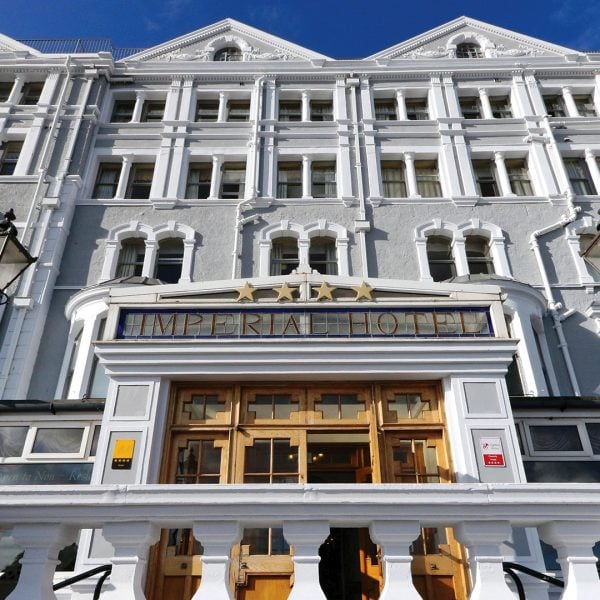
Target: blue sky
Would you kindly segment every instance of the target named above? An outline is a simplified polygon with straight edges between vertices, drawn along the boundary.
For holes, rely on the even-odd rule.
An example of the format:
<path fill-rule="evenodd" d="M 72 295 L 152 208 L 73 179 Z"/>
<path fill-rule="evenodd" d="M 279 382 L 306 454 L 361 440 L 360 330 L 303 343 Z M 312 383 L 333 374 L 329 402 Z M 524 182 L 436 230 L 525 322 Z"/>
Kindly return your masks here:
<path fill-rule="evenodd" d="M 0 22 L 0 32 L 17 39 L 70 37 L 110 37 L 116 47 L 149 47 L 200 28 L 226 17 L 231 17 L 311 49 L 336 58 L 363 57 L 402 41 L 463 14 L 555 43 L 581 50 L 600 50 L 600 0 L 502 0 L 498 2 L 437 0 L 426 2 L 408 2 L 401 0 L 380 0 L 376 3 L 356 0 L 300 0 L 296 1 L 248 0 L 229 0 L 225 2 L 201 0 L 32 0 L 21 3 L 5 1 Z"/>

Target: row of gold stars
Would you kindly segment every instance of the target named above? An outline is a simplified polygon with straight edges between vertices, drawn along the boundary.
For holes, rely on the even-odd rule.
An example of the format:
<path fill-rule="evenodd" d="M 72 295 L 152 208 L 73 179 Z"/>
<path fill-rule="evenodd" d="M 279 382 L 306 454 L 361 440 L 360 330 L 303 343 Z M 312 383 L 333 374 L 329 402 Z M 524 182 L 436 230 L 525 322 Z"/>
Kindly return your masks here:
<path fill-rule="evenodd" d="M 277 294 L 277 301 L 290 300 L 294 300 L 294 294 L 298 288 L 290 287 L 286 281 L 281 286 L 272 288 Z M 337 288 L 330 286 L 325 282 L 322 282 L 320 286 L 312 286 L 313 290 L 317 292 L 317 301 L 324 299 L 333 300 L 333 293 Z M 254 301 L 253 295 L 258 290 L 253 287 L 246 281 L 242 287 L 235 289 L 238 293 L 237 302 L 245 300 Z M 356 293 L 355 301 L 363 299 L 372 300 L 372 293 L 373 289 L 364 281 L 359 286 L 350 288 Z"/>

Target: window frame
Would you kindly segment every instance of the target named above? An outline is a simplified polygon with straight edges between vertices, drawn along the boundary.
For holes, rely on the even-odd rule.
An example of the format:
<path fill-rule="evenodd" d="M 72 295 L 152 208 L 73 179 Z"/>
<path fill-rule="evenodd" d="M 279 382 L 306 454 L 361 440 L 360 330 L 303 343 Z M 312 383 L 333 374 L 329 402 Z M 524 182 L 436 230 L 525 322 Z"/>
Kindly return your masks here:
<path fill-rule="evenodd" d="M 139 277 L 143 276 L 143 271 L 147 249 L 146 242 L 146 238 L 142 237 L 129 237 L 121 240 L 119 249 L 116 260 L 116 265 L 114 274 L 115 278 L 132 277 Z M 129 244 L 143 247 L 143 253 L 136 252 L 136 257 L 134 262 L 122 262 L 121 258 L 124 250 L 124 246 Z M 133 266 L 133 273 L 130 275 L 123 275 L 119 273 L 123 267 L 130 267 Z M 135 272 L 139 270 L 139 275 Z M 137 242 L 134 244 L 131 242 Z"/>
<path fill-rule="evenodd" d="M 280 160 L 277 164 L 277 193 L 276 197 L 279 199 L 298 199 L 303 197 L 303 166 L 302 161 L 292 161 Z M 286 172 L 295 172 L 299 173 L 299 181 L 281 181 L 280 173 L 283 171 Z M 290 185 L 294 188 L 298 188 L 299 195 L 289 195 L 289 189 Z M 282 186 L 285 186 L 286 192 L 285 196 L 281 192 Z M 293 165 L 297 168 L 292 168 Z"/>
<path fill-rule="evenodd" d="M 486 159 L 480 159 L 474 158 L 472 161 L 473 171 L 477 188 L 481 197 L 500 197 L 502 193 L 499 183 L 496 167 L 494 161 Z M 486 185 L 490 185 L 495 193 L 491 194 L 485 193 L 482 184 Z M 483 173 L 481 167 L 485 165 L 489 167 L 489 175 Z"/>
<path fill-rule="evenodd" d="M 440 175 L 439 162 L 437 158 L 432 159 L 419 159 L 414 161 L 415 180 L 417 192 L 421 198 L 442 198 L 444 193 L 442 188 Z M 421 190 L 425 189 L 422 187 L 426 185 L 435 185 L 439 194 L 435 195 L 423 194 Z M 427 169 L 426 165 L 429 163 L 435 166 L 435 174 L 420 173 L 418 169 Z"/>
<path fill-rule="evenodd" d="M 457 276 L 456 261 L 453 249 L 453 238 L 439 234 L 434 234 L 432 235 L 428 235 L 426 239 L 426 249 L 427 263 L 430 276 L 434 282 L 442 282 Z M 442 259 L 438 258 L 432 259 L 430 252 L 429 245 L 431 239 L 442 239 L 447 242 L 450 258 L 444 258 Z M 432 264 L 437 265 L 449 265 L 451 276 L 443 279 L 435 279 L 431 266 Z"/>
<path fill-rule="evenodd" d="M 227 122 L 236 123 L 245 123 L 250 121 L 250 112 L 251 104 L 250 100 L 240 99 L 234 99 L 236 98 L 227 100 Z"/>
<path fill-rule="evenodd" d="M 382 186 L 382 191 L 384 199 L 397 198 L 408 198 L 408 190 L 406 174 L 406 166 L 403 160 L 383 159 L 380 162 Z M 400 190 L 404 192 L 402 195 L 388 195 L 386 192 L 386 186 L 392 186 L 395 185 L 400 185 Z M 400 171 L 400 179 L 391 179 L 386 176 L 386 173 L 390 173 L 392 171 Z"/>
<path fill-rule="evenodd" d="M 405 98 L 405 105 L 407 117 L 407 120 L 415 121 L 430 120 L 429 105 L 427 97 L 423 98 Z"/>
<path fill-rule="evenodd" d="M 505 119 L 514 118 L 514 113 L 513 113 L 511 100 L 509 94 L 505 94 L 507 95 L 490 96 L 489 100 L 493 118 L 498 119 Z M 504 107 L 498 106 L 503 103 Z"/>
<path fill-rule="evenodd" d="M 224 162 L 221 167 L 221 175 L 219 189 L 219 199 L 231 199 L 240 200 L 245 197 L 245 185 L 247 166 L 246 161 L 235 161 L 233 160 L 228 162 Z M 243 172 L 243 176 L 238 184 L 238 190 L 235 194 L 232 192 L 228 192 L 224 196 L 224 185 L 234 185 L 234 183 L 228 182 L 225 181 L 225 174 L 227 171 L 236 172 Z"/>
<path fill-rule="evenodd" d="M 110 119 L 110 123 L 129 123 L 132 121 L 135 110 L 136 100 L 129 98 L 115 98 L 113 104 Z"/>
<path fill-rule="evenodd" d="M 154 177 L 155 165 L 154 163 L 144 162 L 132 163 L 130 169 L 125 196 L 127 199 L 138 200 L 147 200 L 150 198 L 152 185 Z M 152 171 L 152 177 L 148 180 L 137 180 L 136 177 L 139 171 Z M 132 194 L 135 187 L 140 187 L 148 190 L 148 195 L 141 196 Z"/>
<path fill-rule="evenodd" d="M 302 101 L 294 99 L 280 98 L 278 105 L 278 122 L 302 122 Z M 289 106 L 284 110 L 281 109 L 286 105 Z M 289 107 L 294 108 L 291 111 Z"/>
<path fill-rule="evenodd" d="M 398 111 L 395 99 L 382 97 L 383 98 L 374 98 L 374 110 L 375 120 L 380 121 L 398 121 Z"/>
<path fill-rule="evenodd" d="M 536 195 L 531 176 L 531 171 L 529 167 L 529 163 L 527 158 L 507 158 L 505 161 L 505 165 L 511 190 L 514 195 L 520 197 L 531 197 Z M 531 193 L 520 194 L 514 189 L 520 186 L 524 187 L 528 186 Z M 514 171 L 514 169 L 519 168 L 521 172 L 526 171 L 527 175 L 526 179 Z M 524 167 L 518 167 L 518 163 L 523 163 Z"/>
<path fill-rule="evenodd" d="M 121 162 L 112 162 L 109 161 L 105 162 L 100 162 L 98 165 L 97 173 L 92 193 L 92 198 L 99 199 L 112 199 L 116 198 L 123 166 Z M 101 183 L 100 179 L 103 175 L 105 171 L 110 171 L 117 174 L 114 183 Z M 111 186 L 114 188 L 111 196 L 98 196 L 98 189 L 102 186 Z"/>
<path fill-rule="evenodd" d="M 182 238 L 176 237 L 164 237 L 158 241 L 155 260 L 153 278 L 158 279 L 166 284 L 176 284 L 181 280 L 183 273 L 183 264 L 185 253 L 184 243 Z M 166 267 L 179 266 L 179 274 L 176 281 L 167 281 L 161 278 L 158 270 L 162 267 Z M 168 252 L 170 246 L 176 247 L 181 251 L 176 253 L 172 251 Z M 161 246 L 166 245 L 168 247 L 162 249 L 167 250 L 161 258 Z M 177 245 L 172 242 L 179 242 Z"/>
<path fill-rule="evenodd" d="M 480 44 L 473 42 L 463 42 L 456 45 L 455 56 L 457 58 L 469 59 L 484 58 L 484 52 Z"/>
<path fill-rule="evenodd" d="M 483 115 L 481 103 L 479 96 L 459 96 L 459 106 L 461 111 L 461 115 L 463 119 L 469 120 L 473 120 L 482 119 Z M 472 103 L 472 106 L 469 108 L 466 103 Z"/>
<path fill-rule="evenodd" d="M 16 168 L 23 149 L 24 141 L 22 140 L 5 140 L 0 146 L 0 176 L 14 176 Z M 18 153 L 14 156 L 16 151 L 15 147 L 18 147 Z M 6 172 L 7 169 L 10 172 Z"/>
<path fill-rule="evenodd" d="M 311 170 L 310 187 L 311 197 L 316 199 L 337 198 L 338 191 L 337 180 L 337 162 L 334 158 L 333 160 L 316 160 L 311 162 Z M 317 181 L 315 175 L 319 173 L 325 173 L 327 172 L 333 173 L 333 181 L 330 181 L 325 178 L 321 181 Z M 327 194 L 327 185 L 335 185 L 335 193 L 332 195 Z M 324 192 L 315 194 L 315 192 L 322 186 Z"/>
<path fill-rule="evenodd" d="M 37 105 L 40 99 L 43 89 L 45 82 L 25 82 L 22 87 L 21 92 L 21 96 L 19 101 L 19 105 L 24 106 L 33 106 Z"/>
<path fill-rule="evenodd" d="M 185 191 L 184 195 L 185 199 L 202 200 L 210 198 L 210 194 L 212 185 L 212 172 L 213 170 L 212 163 L 198 161 L 196 162 L 190 162 L 188 166 L 188 171 L 185 184 Z M 208 180 L 202 180 L 200 176 L 197 181 L 191 181 L 192 173 L 208 173 Z M 190 194 L 190 189 L 194 187 L 198 188 L 198 192 L 195 196 Z M 206 196 L 200 195 L 199 191 L 207 186 L 207 191 Z"/>
<path fill-rule="evenodd" d="M 334 122 L 334 108 L 332 99 L 323 99 L 315 98 L 310 100 L 309 106 L 310 120 L 312 122 Z M 317 107 L 321 107 L 320 111 Z"/>

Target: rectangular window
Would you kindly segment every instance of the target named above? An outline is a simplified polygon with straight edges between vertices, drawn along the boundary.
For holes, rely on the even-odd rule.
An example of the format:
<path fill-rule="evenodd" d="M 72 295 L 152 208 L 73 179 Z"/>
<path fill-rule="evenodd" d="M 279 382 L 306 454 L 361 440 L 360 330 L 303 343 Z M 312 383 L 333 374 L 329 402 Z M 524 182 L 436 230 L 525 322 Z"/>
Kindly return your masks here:
<path fill-rule="evenodd" d="M 286 122 L 297 122 L 301 121 L 302 115 L 302 108 L 301 101 L 291 100 L 281 100 L 279 104 L 279 121 Z"/>
<path fill-rule="evenodd" d="M 14 86 L 14 82 L 0 82 L 0 102 L 7 102 Z"/>
<path fill-rule="evenodd" d="M 508 96 L 503 96 L 499 97 L 490 97 L 490 103 L 492 111 L 493 117 L 498 119 L 507 118 L 512 118 L 512 112 L 511 107 L 510 100 Z"/>
<path fill-rule="evenodd" d="M 333 103 L 328 100 L 312 100 L 310 103 L 310 109 L 311 121 L 318 122 L 333 121 Z"/>
<path fill-rule="evenodd" d="M 136 103 L 135 100 L 116 100 L 113 105 L 113 109 L 110 121 L 114 123 L 121 123 L 130 122 L 132 119 L 135 106 Z"/>
<path fill-rule="evenodd" d="M 236 101 L 230 100 L 228 103 L 228 122 L 245 122 L 249 121 L 250 107 L 250 101 Z"/>
<path fill-rule="evenodd" d="M 0 175 L 13 175 L 22 149 L 23 143 L 22 141 L 10 141 L 5 143 L 1 146 L 0 167 Z"/>
<path fill-rule="evenodd" d="M 147 101 L 143 103 L 142 112 L 140 120 L 142 122 L 161 122 L 164 116 L 165 102 L 163 101 Z"/>
<path fill-rule="evenodd" d="M 360 412 L 364 412 L 366 409 L 364 400 L 356 394 L 321 394 L 320 399 L 315 402 L 315 411 L 322 412 L 322 419 L 357 419 Z"/>
<path fill-rule="evenodd" d="M 105 163 L 100 165 L 94 189 L 93 198 L 106 199 L 115 198 L 119 182 L 121 171 L 121 164 L 115 163 Z"/>
<path fill-rule="evenodd" d="M 212 172 L 212 165 L 207 163 L 201 164 L 195 164 L 191 163 L 189 167 L 188 176 L 186 187 L 186 192 L 185 197 L 188 199 L 207 199 L 210 195 Z"/>
<path fill-rule="evenodd" d="M 145 239 L 135 238 L 122 242 L 116 273 L 117 278 L 123 277 L 142 276 L 145 254 Z M 75 341 L 79 342 L 79 338 Z"/>
<path fill-rule="evenodd" d="M 424 198 L 435 197 L 441 197 L 442 194 L 440 182 L 438 165 L 436 160 L 423 160 L 419 161 L 415 161 L 415 169 L 417 188 L 419 194 Z"/>
<path fill-rule="evenodd" d="M 528 166 L 526 161 L 522 159 L 510 159 L 505 161 L 507 171 L 512 192 L 518 196 L 533 196 L 534 194 L 530 178 Z"/>
<path fill-rule="evenodd" d="M 492 197 L 499 196 L 499 190 L 495 175 L 495 171 L 493 163 L 488 160 L 473 160 L 473 166 L 476 180 L 480 195 L 484 197 Z"/>
<path fill-rule="evenodd" d="M 302 162 L 278 162 L 277 198 L 301 198 L 303 193 L 302 186 Z"/>
<path fill-rule="evenodd" d="M 196 107 L 196 111 L 195 120 L 199 122 L 215 122 L 218 120 L 219 106 L 219 99 L 213 100 L 198 100 Z"/>
<path fill-rule="evenodd" d="M 0 429 L 0 457 L 20 457 L 23 451 L 25 441 L 29 428 L 28 426 L 2 426 Z"/>
<path fill-rule="evenodd" d="M 459 100 L 459 104 L 461 109 L 462 115 L 464 119 L 479 119 L 482 117 L 481 112 L 479 99 L 475 97 L 460 97 Z"/>
<path fill-rule="evenodd" d="M 397 120 L 397 116 L 396 105 L 395 100 L 391 99 L 375 99 L 374 102 L 375 112 L 375 116 L 376 120 L 386 121 L 393 120 Z"/>
<path fill-rule="evenodd" d="M 30 82 L 24 84 L 22 90 L 21 105 L 34 105 L 38 102 L 42 92 L 44 84 L 41 82 Z"/>
<path fill-rule="evenodd" d="M 563 97 L 559 95 L 544 95 L 543 98 L 547 113 L 551 117 L 566 117 L 566 112 Z"/>
<path fill-rule="evenodd" d="M 298 449 L 292 446 L 290 439 L 255 439 L 253 445 L 246 447 L 244 466 L 244 483 L 298 483 Z"/>
<path fill-rule="evenodd" d="M 152 182 L 154 167 L 153 165 L 138 164 L 132 166 L 129 178 L 127 194 L 127 197 L 133 199 L 146 199 L 150 198 L 150 194 Z"/>
<path fill-rule="evenodd" d="M 427 100 L 425 99 L 407 99 L 405 102 L 407 117 L 410 120 L 428 120 L 429 116 Z"/>
<path fill-rule="evenodd" d="M 336 178 L 336 162 L 312 162 L 312 169 L 311 194 L 313 198 L 332 198 L 337 197 Z"/>
<path fill-rule="evenodd" d="M 407 197 L 407 192 L 404 163 L 401 161 L 382 161 L 381 164 L 383 191 L 384 198 L 394 198 Z"/>
<path fill-rule="evenodd" d="M 595 106 L 591 95 L 587 94 L 588 95 L 574 95 L 573 99 L 578 111 L 580 117 L 596 117 L 597 115 Z"/>
<path fill-rule="evenodd" d="M 246 164 L 241 162 L 239 163 L 227 163 L 223 164 L 220 197 L 224 199 L 243 199 L 245 190 L 245 186 Z"/>
<path fill-rule="evenodd" d="M 32 449 L 32 453 L 39 454 L 78 453 L 81 451 L 81 446 L 84 432 L 84 428 L 38 428 L 36 434 Z"/>
<path fill-rule="evenodd" d="M 583 159 L 579 158 L 563 158 L 568 177 L 574 192 L 577 195 L 593 195 L 595 192 L 587 165 Z"/>
<path fill-rule="evenodd" d="M 549 426 L 543 425 L 532 425 L 529 428 L 534 452 L 578 452 L 583 451 L 583 448 L 578 431 L 577 425 L 553 425 Z"/>

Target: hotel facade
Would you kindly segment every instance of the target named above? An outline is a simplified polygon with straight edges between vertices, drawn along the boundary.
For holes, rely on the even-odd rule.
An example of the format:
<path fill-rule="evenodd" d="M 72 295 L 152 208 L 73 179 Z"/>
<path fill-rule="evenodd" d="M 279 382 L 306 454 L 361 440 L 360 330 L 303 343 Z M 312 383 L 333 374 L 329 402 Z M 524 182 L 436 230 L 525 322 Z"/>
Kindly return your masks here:
<path fill-rule="evenodd" d="M 501 562 L 509 561 L 558 577 L 565 589 L 522 575 L 526 598 L 586 600 L 600 595 L 594 547 L 600 539 L 600 389 L 598 350 L 600 330 L 598 210 L 600 206 L 600 54 L 576 51 L 463 17 L 365 58 L 339 61 L 228 19 L 150 49 L 122 50 L 0 38 L 0 211 L 15 210 L 20 240 L 38 260 L 10 290 L 0 321 L 0 550 L 5 568 L 0 587 L 12 600 L 91 599 L 102 572 L 53 593 L 52 585 L 86 570 L 111 564 L 100 598 L 166 600 L 418 600 L 506 600 L 519 597 Z M 20 568 L 12 557 L 23 550 Z"/>

